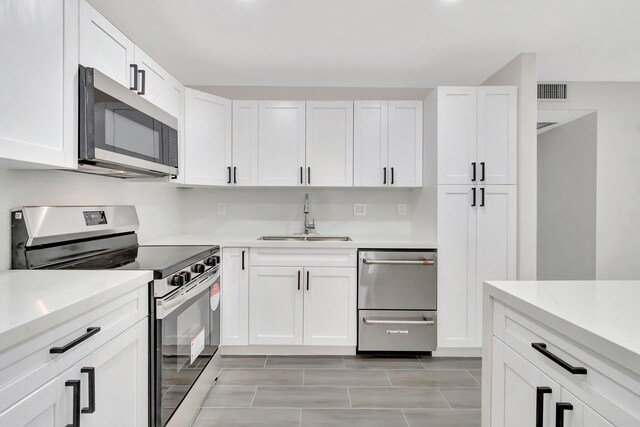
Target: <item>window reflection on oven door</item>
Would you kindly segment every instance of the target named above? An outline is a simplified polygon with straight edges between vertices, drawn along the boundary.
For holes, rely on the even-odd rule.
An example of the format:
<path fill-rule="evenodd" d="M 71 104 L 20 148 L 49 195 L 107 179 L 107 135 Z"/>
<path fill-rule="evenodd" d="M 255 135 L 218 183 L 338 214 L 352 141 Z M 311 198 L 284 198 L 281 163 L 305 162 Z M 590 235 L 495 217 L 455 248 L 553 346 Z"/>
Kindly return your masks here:
<path fill-rule="evenodd" d="M 191 291 L 179 296 L 172 296 L 163 301 L 170 310 L 158 310 L 157 318 L 156 325 L 157 348 L 156 361 L 156 425 L 165 425 L 168 420 L 186 395 L 218 348 L 220 340 L 220 289 L 219 274 L 216 273 L 193 287 Z M 180 300 L 179 305 L 174 306 L 176 300 Z"/>

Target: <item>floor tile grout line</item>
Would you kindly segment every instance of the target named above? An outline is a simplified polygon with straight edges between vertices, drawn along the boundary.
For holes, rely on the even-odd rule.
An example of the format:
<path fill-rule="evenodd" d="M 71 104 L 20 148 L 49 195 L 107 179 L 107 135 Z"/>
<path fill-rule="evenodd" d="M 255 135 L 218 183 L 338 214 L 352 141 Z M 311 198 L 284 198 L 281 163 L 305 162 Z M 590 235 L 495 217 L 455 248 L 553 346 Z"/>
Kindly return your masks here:
<path fill-rule="evenodd" d="M 249 408 L 252 408 L 257 395 L 258 387 L 260 386 L 255 386 L 255 389 L 253 397 L 251 402 Z"/>
<path fill-rule="evenodd" d="M 440 393 L 444 400 L 446 402 L 450 409 L 454 409 L 453 408 L 440 388 L 438 386 L 438 392 Z"/>
<path fill-rule="evenodd" d="M 387 370 L 385 368 L 385 371 L 387 378 L 389 381 L 390 386 L 394 387 L 393 386 L 393 382 L 392 382 L 389 374 Z"/>
<path fill-rule="evenodd" d="M 349 400 L 349 406 L 352 410 L 353 408 L 353 407 L 350 394 L 350 389 L 351 388 L 347 387 L 347 392 Z"/>
<path fill-rule="evenodd" d="M 269 356 L 268 355 L 265 357 L 265 361 L 263 365 L 263 369 L 266 369 L 266 367 Z"/>
<path fill-rule="evenodd" d="M 300 408 L 299 413 L 299 427 L 303 426 L 302 425 L 302 414 L 303 408 Z"/>
<path fill-rule="evenodd" d="M 305 373 L 306 369 L 304 368 L 303 367 L 302 378 L 302 384 L 300 385 L 304 386 L 305 384 Z"/>
<path fill-rule="evenodd" d="M 403 417 L 408 427 L 410 427 L 410 425 L 406 416 L 405 410 L 404 407 L 401 411 L 403 415 Z"/>
<path fill-rule="evenodd" d="M 479 386 L 481 387 L 481 385 L 479 381 L 473 376 L 469 370 L 467 370 L 467 372 L 474 380 L 478 385 Z"/>

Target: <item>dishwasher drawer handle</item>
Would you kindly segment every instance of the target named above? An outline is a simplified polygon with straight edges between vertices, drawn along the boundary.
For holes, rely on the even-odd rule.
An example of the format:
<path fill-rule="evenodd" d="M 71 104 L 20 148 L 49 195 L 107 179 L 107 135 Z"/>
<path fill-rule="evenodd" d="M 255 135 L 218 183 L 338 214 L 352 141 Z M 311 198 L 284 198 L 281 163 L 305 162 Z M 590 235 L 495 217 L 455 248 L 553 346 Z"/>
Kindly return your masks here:
<path fill-rule="evenodd" d="M 431 259 L 409 260 L 375 260 L 371 259 L 363 258 L 363 264 L 378 265 L 421 265 L 430 266 L 435 264 L 435 260 Z"/>
<path fill-rule="evenodd" d="M 550 352 L 547 348 L 546 344 L 542 343 L 532 343 L 531 346 L 536 350 L 572 374 L 587 374 L 587 369 L 583 367 L 575 367 L 571 365 L 554 354 Z"/>
<path fill-rule="evenodd" d="M 382 319 L 368 319 L 363 316 L 363 323 L 367 324 L 376 325 L 387 325 L 385 324 L 394 325 L 406 324 L 411 325 L 434 325 L 434 319 L 425 317 L 421 320 L 404 320 Z"/>
<path fill-rule="evenodd" d="M 86 333 L 65 345 L 61 347 L 54 347 L 50 349 L 50 354 L 60 354 L 64 353 L 74 347 L 78 345 L 89 338 L 98 333 L 102 329 L 99 327 L 89 327 Z"/>

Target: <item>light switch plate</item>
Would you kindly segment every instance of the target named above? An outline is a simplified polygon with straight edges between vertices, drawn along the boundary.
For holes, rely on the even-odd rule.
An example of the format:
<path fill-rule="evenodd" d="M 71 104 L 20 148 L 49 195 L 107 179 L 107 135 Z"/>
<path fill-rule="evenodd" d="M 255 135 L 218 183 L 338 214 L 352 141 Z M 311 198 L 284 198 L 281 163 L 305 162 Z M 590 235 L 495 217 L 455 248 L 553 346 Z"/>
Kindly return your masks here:
<path fill-rule="evenodd" d="M 399 203 L 397 207 L 397 210 L 398 216 L 405 216 L 407 212 L 407 208 L 406 204 L 402 203 Z"/>
<path fill-rule="evenodd" d="M 353 212 L 355 216 L 365 216 L 367 213 L 367 205 L 365 204 L 361 204 L 358 203 L 354 204 L 354 212 Z"/>
<path fill-rule="evenodd" d="M 226 203 L 218 203 L 218 215 L 226 215 L 227 210 L 227 206 Z"/>

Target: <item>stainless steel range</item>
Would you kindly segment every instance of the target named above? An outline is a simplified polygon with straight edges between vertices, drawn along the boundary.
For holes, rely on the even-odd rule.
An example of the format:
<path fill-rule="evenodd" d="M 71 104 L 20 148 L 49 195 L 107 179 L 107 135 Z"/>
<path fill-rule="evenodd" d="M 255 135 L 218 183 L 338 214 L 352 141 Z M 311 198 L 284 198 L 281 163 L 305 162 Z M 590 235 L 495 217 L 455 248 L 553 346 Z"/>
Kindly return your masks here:
<path fill-rule="evenodd" d="M 150 283 L 150 418 L 152 426 L 164 426 L 170 418 L 217 350 L 220 342 L 220 251 L 218 246 L 159 246 L 139 245 L 137 234 L 139 223 L 135 206 L 94 206 L 90 207 L 23 207 L 12 210 L 12 267 L 18 269 L 67 269 L 98 270 L 113 269 L 153 271 L 154 281 Z"/>

